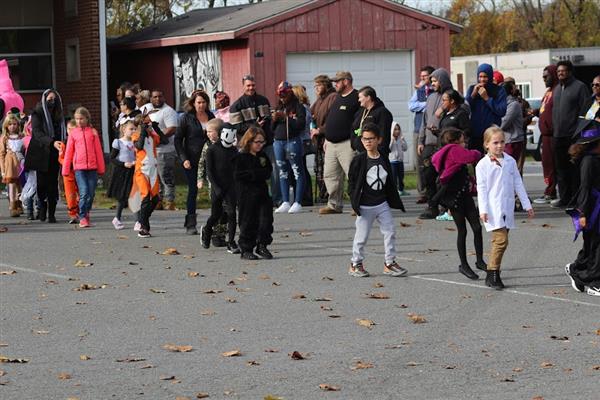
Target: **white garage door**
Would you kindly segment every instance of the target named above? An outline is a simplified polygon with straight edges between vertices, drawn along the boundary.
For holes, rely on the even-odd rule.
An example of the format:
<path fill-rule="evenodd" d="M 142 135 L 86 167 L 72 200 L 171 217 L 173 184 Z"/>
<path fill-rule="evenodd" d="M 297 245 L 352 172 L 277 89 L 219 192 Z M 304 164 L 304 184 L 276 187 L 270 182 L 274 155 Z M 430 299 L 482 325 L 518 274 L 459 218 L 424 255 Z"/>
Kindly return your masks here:
<path fill-rule="evenodd" d="M 408 102 L 413 92 L 414 66 L 412 51 L 395 51 L 393 52 L 343 52 L 321 53 L 300 53 L 288 54 L 286 58 L 287 74 L 287 80 L 293 84 L 301 84 L 306 87 L 310 98 L 314 102 L 313 78 L 320 74 L 326 74 L 333 77 L 337 71 L 343 70 L 352 72 L 354 80 L 354 87 L 357 89 L 368 84 L 373 87 L 386 106 L 392 112 L 395 121 L 399 122 L 409 146 L 409 150 L 405 155 L 405 163 L 407 167 L 412 166 L 413 116 L 408 110 Z"/>

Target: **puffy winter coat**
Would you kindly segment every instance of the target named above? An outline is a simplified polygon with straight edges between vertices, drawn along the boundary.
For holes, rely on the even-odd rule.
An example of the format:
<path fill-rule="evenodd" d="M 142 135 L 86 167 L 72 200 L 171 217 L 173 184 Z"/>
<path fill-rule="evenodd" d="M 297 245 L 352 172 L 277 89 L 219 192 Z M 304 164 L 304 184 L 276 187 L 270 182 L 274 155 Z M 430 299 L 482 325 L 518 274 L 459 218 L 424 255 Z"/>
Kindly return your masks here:
<path fill-rule="evenodd" d="M 68 138 L 63 164 L 62 175 L 68 176 L 72 167 L 75 171 L 80 170 L 96 170 L 99 175 L 105 174 L 105 165 L 103 152 L 101 147 L 100 138 L 97 132 L 94 128 L 90 127 L 81 128 L 77 127 L 72 130 Z"/>

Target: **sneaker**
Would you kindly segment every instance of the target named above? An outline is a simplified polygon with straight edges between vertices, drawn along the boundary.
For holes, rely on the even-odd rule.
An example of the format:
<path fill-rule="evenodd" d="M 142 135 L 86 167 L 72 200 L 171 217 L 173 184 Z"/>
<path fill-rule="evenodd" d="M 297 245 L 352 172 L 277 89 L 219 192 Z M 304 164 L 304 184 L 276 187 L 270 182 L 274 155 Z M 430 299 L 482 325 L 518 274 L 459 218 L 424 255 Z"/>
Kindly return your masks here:
<path fill-rule="evenodd" d="M 254 254 L 254 253 L 250 251 L 251 252 L 242 252 L 241 255 L 241 259 L 248 260 L 258 260 L 258 256 Z"/>
<path fill-rule="evenodd" d="M 150 232 L 144 229 L 140 229 L 140 231 L 138 233 L 138 237 L 143 238 L 147 238 L 151 237 L 151 236 Z"/>
<path fill-rule="evenodd" d="M 589 295 L 596 296 L 600 296 L 600 287 L 588 287 L 587 290 L 587 294 Z"/>
<path fill-rule="evenodd" d="M 544 195 L 540 197 L 533 200 L 533 203 L 536 204 L 546 204 L 550 203 L 552 199 L 551 197 L 547 195 Z"/>
<path fill-rule="evenodd" d="M 289 207 L 288 213 L 292 214 L 299 213 L 302 211 L 302 207 L 300 203 L 294 202 L 290 208 Z"/>
<path fill-rule="evenodd" d="M 574 290 L 578 292 L 584 292 L 585 287 L 584 286 L 577 283 L 576 282 L 572 277 L 570 271 L 571 263 L 570 263 L 565 266 L 565 272 L 571 281 L 571 285 Z"/>
<path fill-rule="evenodd" d="M 233 241 L 227 244 L 227 252 L 231 254 L 240 254 L 241 252 L 238 246 L 235 241 Z"/>
<path fill-rule="evenodd" d="M 442 214 L 437 216 L 435 219 L 438 221 L 454 221 L 453 217 L 446 211 L 446 212 Z"/>
<path fill-rule="evenodd" d="M 209 249 L 210 247 L 210 239 L 211 239 L 210 235 L 207 234 L 205 226 L 202 226 L 200 230 L 200 238 L 201 244 L 204 249 Z"/>
<path fill-rule="evenodd" d="M 77 224 L 79 223 L 79 219 L 77 217 L 73 217 L 69 219 L 68 224 Z"/>
<path fill-rule="evenodd" d="M 425 220 L 430 219 L 434 219 L 438 216 L 439 212 L 435 209 L 431 208 L 428 208 L 425 212 L 421 213 L 418 217 L 418 219 L 423 219 Z"/>
<path fill-rule="evenodd" d="M 134 225 L 134 226 L 133 230 L 137 232 L 138 232 L 142 229 L 141 226 L 140 222 L 136 221 Z"/>
<path fill-rule="evenodd" d="M 340 209 L 334 209 L 327 206 L 319 209 L 319 214 L 323 215 L 334 214 L 342 214 L 342 210 Z"/>
<path fill-rule="evenodd" d="M 351 264 L 350 268 L 348 272 L 350 276 L 357 277 L 368 277 L 369 275 L 368 271 L 365 270 L 364 267 L 362 263 L 357 263 L 359 264 Z"/>
<path fill-rule="evenodd" d="M 384 264 L 383 274 L 392 276 L 397 277 L 406 275 L 408 271 L 404 268 L 400 266 L 394 261 L 393 263 L 389 264 Z"/>
<path fill-rule="evenodd" d="M 85 217 L 80 220 L 79 225 L 80 228 L 87 228 L 91 227 L 89 220 Z"/>
<path fill-rule="evenodd" d="M 265 259 L 271 259 L 274 257 L 273 256 L 269 250 L 267 249 L 266 245 L 260 244 L 256 246 L 256 254 L 262 258 Z"/>
<path fill-rule="evenodd" d="M 125 227 L 124 226 L 120 220 L 115 217 L 114 219 L 113 217 L 112 223 L 115 229 L 117 230 L 121 230 Z"/>
<path fill-rule="evenodd" d="M 551 207 L 556 208 L 564 208 L 568 205 L 565 203 L 561 201 L 563 200 L 559 199 L 555 199 L 550 202 Z"/>
<path fill-rule="evenodd" d="M 469 279 L 474 280 L 478 280 L 479 276 L 474 272 L 468 264 L 464 265 L 460 264 L 458 269 L 460 273 L 467 277 Z"/>
<path fill-rule="evenodd" d="M 284 202 L 273 212 L 278 213 L 287 213 L 291 208 L 291 206 L 289 202 Z"/>

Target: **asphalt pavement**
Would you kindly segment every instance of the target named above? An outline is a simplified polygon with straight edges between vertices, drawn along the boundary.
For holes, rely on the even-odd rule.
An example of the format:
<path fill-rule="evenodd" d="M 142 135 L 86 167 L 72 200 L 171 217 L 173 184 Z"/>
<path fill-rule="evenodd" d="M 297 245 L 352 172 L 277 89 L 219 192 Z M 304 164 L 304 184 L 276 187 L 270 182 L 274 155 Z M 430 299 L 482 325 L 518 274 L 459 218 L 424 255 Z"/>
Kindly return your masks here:
<path fill-rule="evenodd" d="M 111 224 L 112 210 L 97 210 L 92 213 L 93 228 L 83 230 L 67 224 L 64 206 L 58 209 L 58 225 L 7 217 L 6 202 L 0 211 L 0 264 L 0 362 L 0 399 L 193 399 L 204 393 L 214 399 L 338 399 L 600 399 L 600 298 L 573 291 L 564 272 L 564 265 L 575 258 L 582 241 L 574 243 L 571 223 L 562 211 L 536 205 L 533 221 L 518 213 L 518 229 L 510 232 L 510 244 L 502 266 L 505 291 L 494 291 L 459 274 L 454 223 L 416 220 L 422 209 L 412 196 L 404 197 L 407 213 L 396 212 L 398 262 L 409 270 L 408 277 L 394 278 L 383 275 L 383 242 L 377 227 L 371 234 L 365 266 L 371 273 L 370 278 L 353 278 L 347 274 L 355 223 L 348 206 L 342 215 L 319 216 L 316 206 L 296 215 L 275 215 L 274 260 L 244 261 L 220 248 L 201 249 L 198 236 L 186 236 L 183 228 L 184 212 L 156 211 L 152 218 L 152 239 L 136 238 L 129 215 L 125 220 L 126 230 L 115 231 Z M 531 199 L 540 195 L 543 185 L 539 163 L 527 163 L 525 180 Z M 489 251 L 489 234 L 484 233 L 484 250 Z M 199 209 L 199 222 L 206 219 L 208 211 Z M 472 251 L 472 235 L 468 234 L 468 251 Z"/>

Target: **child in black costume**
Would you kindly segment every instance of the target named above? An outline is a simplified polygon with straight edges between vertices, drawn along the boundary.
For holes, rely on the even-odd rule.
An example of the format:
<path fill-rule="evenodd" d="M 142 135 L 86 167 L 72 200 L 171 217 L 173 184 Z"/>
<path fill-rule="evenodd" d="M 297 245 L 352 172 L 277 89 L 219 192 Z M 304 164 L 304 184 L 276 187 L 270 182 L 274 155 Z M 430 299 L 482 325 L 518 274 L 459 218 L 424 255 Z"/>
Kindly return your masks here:
<path fill-rule="evenodd" d="M 239 254 L 240 250 L 235 242 L 236 218 L 236 200 L 233 176 L 233 160 L 238 154 L 237 149 L 234 145 L 236 136 L 236 131 L 231 124 L 223 124 L 220 136 L 220 140 L 209 147 L 206 154 L 206 172 L 211 185 L 211 214 L 206 223 L 201 230 L 201 242 L 203 247 L 209 249 L 214 226 L 218 224 L 223 212 L 226 207 L 228 225 L 228 233 L 227 252 L 234 254 Z"/>
<path fill-rule="evenodd" d="M 566 265 L 565 270 L 571 281 L 572 287 L 579 292 L 586 291 L 588 295 L 600 296 L 600 124 L 590 120 L 590 125 L 582 131 L 580 138 L 571 147 L 569 152 L 575 162 L 580 161 L 580 186 L 567 208 L 567 212 L 572 218 L 576 230 L 575 241 L 580 232 L 583 232 L 583 246 L 574 262 Z"/>
<path fill-rule="evenodd" d="M 240 234 L 239 241 L 243 259 L 254 260 L 258 258 L 252 251 L 256 246 L 256 254 L 265 260 L 273 257 L 266 246 L 272 243 L 273 221 L 273 202 L 270 196 L 266 180 L 271 176 L 272 166 L 267 156 L 262 150 L 266 140 L 265 132 L 259 127 L 250 127 L 240 141 L 240 154 L 236 157 L 234 167 L 234 177 L 238 201 Z"/>

